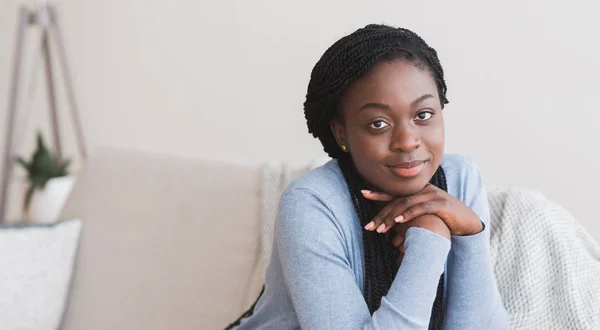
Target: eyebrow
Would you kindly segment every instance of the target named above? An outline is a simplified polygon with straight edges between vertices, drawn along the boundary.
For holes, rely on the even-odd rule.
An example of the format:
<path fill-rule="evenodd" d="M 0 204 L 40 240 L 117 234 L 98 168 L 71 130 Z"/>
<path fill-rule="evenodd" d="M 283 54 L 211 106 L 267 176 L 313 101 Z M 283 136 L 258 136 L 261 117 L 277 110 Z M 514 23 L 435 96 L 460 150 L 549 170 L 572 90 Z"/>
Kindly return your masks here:
<path fill-rule="evenodd" d="M 367 108 L 375 108 L 385 110 L 390 110 L 390 106 L 384 103 L 370 102 L 371 103 L 367 103 L 360 107 L 359 111 L 360 111 Z M 411 103 L 411 107 L 413 107 L 417 104 L 425 100 L 430 98 L 434 98 L 435 97 L 431 94 L 425 94 L 423 95 L 412 102 Z"/>

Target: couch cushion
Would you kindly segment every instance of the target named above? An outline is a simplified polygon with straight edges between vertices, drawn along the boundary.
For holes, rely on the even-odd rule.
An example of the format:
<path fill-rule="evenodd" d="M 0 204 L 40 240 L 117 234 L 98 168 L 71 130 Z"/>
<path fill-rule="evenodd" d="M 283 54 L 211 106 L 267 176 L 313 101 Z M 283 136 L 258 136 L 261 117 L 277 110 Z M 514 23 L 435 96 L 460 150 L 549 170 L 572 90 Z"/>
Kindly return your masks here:
<path fill-rule="evenodd" d="M 61 217 L 85 219 L 70 297 L 62 329 L 113 329 L 221 329 L 244 309 L 243 302 L 258 253 L 259 225 L 259 166 L 193 159 L 139 151 L 103 149 L 90 158 L 80 175 Z"/>

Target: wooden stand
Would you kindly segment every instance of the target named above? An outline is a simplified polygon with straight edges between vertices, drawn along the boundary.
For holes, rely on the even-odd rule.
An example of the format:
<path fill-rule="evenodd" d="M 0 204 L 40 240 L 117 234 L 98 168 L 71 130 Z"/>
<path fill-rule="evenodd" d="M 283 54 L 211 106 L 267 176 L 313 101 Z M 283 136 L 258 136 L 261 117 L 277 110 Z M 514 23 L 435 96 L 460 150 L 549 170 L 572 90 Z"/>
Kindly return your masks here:
<path fill-rule="evenodd" d="M 14 130 L 16 118 L 22 60 L 25 36 L 29 27 L 40 28 L 42 32 L 41 42 L 44 65 L 51 122 L 51 127 L 56 156 L 61 160 L 63 156 L 60 133 L 60 129 L 54 80 L 54 69 L 52 63 L 50 44 L 55 39 L 59 62 L 65 85 L 66 94 L 70 107 L 72 120 L 75 130 L 79 152 L 84 160 L 87 155 L 83 135 L 82 128 L 74 95 L 72 82 L 67 62 L 66 53 L 55 10 L 51 5 L 39 5 L 37 9 L 33 10 L 24 6 L 20 8 L 19 15 L 15 49 L 13 61 L 12 76 L 10 87 L 6 126 L 6 134 L 3 158 L 2 184 L 0 188 L 0 225 L 7 221 L 8 212 L 7 208 L 8 192 L 14 165 L 14 148 L 15 144 L 14 137 Z"/>

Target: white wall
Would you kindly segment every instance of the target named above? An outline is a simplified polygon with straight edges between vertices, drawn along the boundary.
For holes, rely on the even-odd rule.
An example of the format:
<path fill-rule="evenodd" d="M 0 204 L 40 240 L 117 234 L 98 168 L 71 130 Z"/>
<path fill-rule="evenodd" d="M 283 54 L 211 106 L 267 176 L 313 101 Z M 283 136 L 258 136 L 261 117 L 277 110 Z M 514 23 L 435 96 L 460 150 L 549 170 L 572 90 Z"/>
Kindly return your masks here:
<path fill-rule="evenodd" d="M 600 239 L 600 222 L 596 216 L 596 206 L 599 202 L 600 168 L 598 91 L 600 87 L 600 43 L 596 35 L 600 28 L 596 15 L 600 8 L 598 1 L 512 0 L 489 2 L 471 0 L 453 1 L 253 1 L 63 0 L 58 2 L 88 140 L 92 147 L 107 144 L 224 158 L 241 158 L 257 161 L 272 158 L 299 160 L 321 154 L 320 144 L 307 133 L 302 112 L 302 106 L 311 69 L 325 49 L 338 38 L 370 22 L 381 22 L 410 28 L 422 35 L 438 52 L 446 71 L 450 103 L 446 109 L 448 151 L 471 155 L 479 162 L 489 183 L 522 186 L 541 190 L 552 199 L 567 207 Z M 16 19 L 17 0 L 0 0 L 0 117 L 4 126 L 9 72 Z M 42 111 L 45 99 L 38 86 L 32 109 Z M 27 126 L 30 131 L 47 120 L 44 116 L 34 115 Z M 26 141 L 21 150 L 28 151 Z"/>

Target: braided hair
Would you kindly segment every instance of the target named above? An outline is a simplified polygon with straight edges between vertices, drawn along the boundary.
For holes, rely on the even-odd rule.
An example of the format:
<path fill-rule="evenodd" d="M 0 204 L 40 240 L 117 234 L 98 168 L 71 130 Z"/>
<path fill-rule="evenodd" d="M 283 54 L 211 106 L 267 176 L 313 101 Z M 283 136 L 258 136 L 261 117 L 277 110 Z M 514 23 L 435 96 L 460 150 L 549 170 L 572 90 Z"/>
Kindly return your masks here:
<path fill-rule="evenodd" d="M 348 86 L 368 73 L 376 64 L 397 59 L 405 59 L 411 61 L 420 68 L 428 68 L 433 75 L 442 105 L 449 103 L 446 97 L 447 88 L 444 79 L 444 74 L 435 50 L 427 45 L 418 35 L 407 29 L 372 24 L 360 29 L 336 42 L 325 52 L 312 71 L 305 103 L 304 110 L 309 132 L 321 141 L 325 152 L 334 159 L 341 159 L 345 153 L 339 148 L 329 124 L 332 119 L 341 118 L 340 103 L 344 93 Z"/>
<path fill-rule="evenodd" d="M 342 151 L 337 143 L 330 126 L 330 122 L 335 119 L 342 119 L 340 104 L 345 92 L 350 85 L 363 77 L 376 65 L 382 62 L 404 58 L 420 68 L 429 70 L 435 81 L 442 107 L 448 103 L 443 71 L 435 50 L 427 45 L 423 39 L 410 30 L 383 25 L 370 24 L 338 40 L 324 53 L 312 71 L 304 106 L 304 111 L 309 133 L 320 140 L 325 152 L 332 158 L 336 159 L 347 183 L 351 197 L 359 219 L 363 227 L 377 215 L 375 203 L 363 197 L 359 190 L 365 189 L 365 182 L 354 165 L 350 154 Z M 371 315 L 380 307 L 381 298 L 386 295 L 394 279 L 398 269 L 395 262 L 398 251 L 385 236 L 375 232 L 363 231 L 364 263 L 364 273 L 363 294 Z M 443 308 L 444 273 L 439 282 L 436 298 L 432 308 L 430 329 L 441 329 L 443 321 Z M 430 183 L 447 192 L 446 178 L 440 165 L 430 181 Z M 256 301 L 252 307 L 226 329 L 238 326 L 242 318 L 250 316 L 253 312 Z"/>

